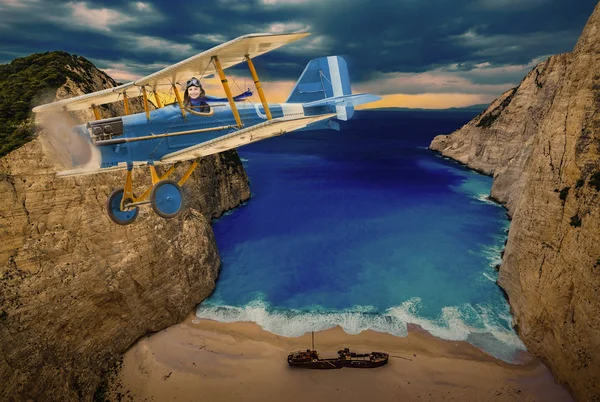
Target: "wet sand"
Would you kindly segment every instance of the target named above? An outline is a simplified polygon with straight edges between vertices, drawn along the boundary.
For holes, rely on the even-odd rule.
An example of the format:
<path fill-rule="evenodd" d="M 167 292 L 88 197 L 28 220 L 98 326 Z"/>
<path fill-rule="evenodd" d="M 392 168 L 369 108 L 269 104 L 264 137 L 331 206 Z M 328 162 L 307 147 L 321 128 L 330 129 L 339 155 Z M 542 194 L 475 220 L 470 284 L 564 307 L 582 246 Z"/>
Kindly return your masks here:
<path fill-rule="evenodd" d="M 339 327 L 315 333 L 315 347 L 322 357 L 335 357 L 339 349 L 346 347 L 357 353 L 380 351 L 391 354 L 389 364 L 380 368 L 368 369 L 312 370 L 289 368 L 286 355 L 295 350 L 305 350 L 311 347 L 311 333 L 295 338 L 278 336 L 263 330 L 255 323 L 222 323 L 200 319 L 190 316 L 184 322 L 140 339 L 124 356 L 122 368 L 112 387 L 113 400 L 119 392 L 122 400 L 151 401 L 325 401 L 333 400 L 364 401 L 573 401 L 567 391 L 555 382 L 549 371 L 534 357 L 526 353 L 522 355 L 522 364 L 507 364 L 479 350 L 468 343 L 441 340 L 415 327 L 409 328 L 409 336 L 402 338 L 367 330 L 357 335 L 348 335 Z"/>

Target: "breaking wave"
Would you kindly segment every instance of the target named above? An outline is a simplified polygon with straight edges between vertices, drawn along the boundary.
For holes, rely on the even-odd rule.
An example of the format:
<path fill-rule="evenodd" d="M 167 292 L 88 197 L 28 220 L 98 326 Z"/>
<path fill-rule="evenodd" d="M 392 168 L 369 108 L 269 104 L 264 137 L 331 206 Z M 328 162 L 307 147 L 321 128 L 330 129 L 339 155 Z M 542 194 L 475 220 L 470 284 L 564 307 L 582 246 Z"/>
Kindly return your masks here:
<path fill-rule="evenodd" d="M 197 308 L 196 316 L 201 319 L 207 319 L 222 322 L 254 322 L 267 331 L 281 336 L 296 337 L 311 331 L 320 331 L 339 326 L 348 334 L 357 334 L 368 329 L 401 337 L 408 336 L 408 324 L 416 324 L 434 336 L 445 340 L 466 341 L 497 358 L 514 363 L 518 352 L 524 351 L 525 347 L 516 334 L 510 330 L 510 315 L 502 315 L 500 320 L 507 320 L 503 323 L 484 305 L 472 306 L 468 304 L 460 306 L 445 307 L 435 319 L 422 318 L 418 313 L 422 306 L 420 298 L 413 298 L 382 313 L 375 312 L 372 306 L 356 306 L 351 309 L 339 311 L 329 311 L 282 309 L 271 308 L 263 299 L 256 299 L 243 307 L 202 304 Z"/>
<path fill-rule="evenodd" d="M 489 194 L 482 193 L 484 194 L 479 194 L 474 197 L 476 199 L 479 201 L 492 205 L 503 208 L 503 206 L 495 201 L 494 201 L 491 199 Z"/>
<path fill-rule="evenodd" d="M 482 253 L 485 257 L 488 262 L 488 267 L 494 268 L 502 262 L 502 252 L 504 248 L 504 239 L 500 244 L 488 246 L 483 248 Z"/>

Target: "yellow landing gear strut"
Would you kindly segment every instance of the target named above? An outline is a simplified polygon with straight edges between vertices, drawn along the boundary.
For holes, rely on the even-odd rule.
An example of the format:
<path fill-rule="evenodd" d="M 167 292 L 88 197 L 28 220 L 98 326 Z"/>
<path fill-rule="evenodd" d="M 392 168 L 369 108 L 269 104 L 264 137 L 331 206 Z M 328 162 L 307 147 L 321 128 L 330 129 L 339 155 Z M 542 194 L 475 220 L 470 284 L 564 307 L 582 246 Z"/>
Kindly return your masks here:
<path fill-rule="evenodd" d="M 181 188 L 191 175 L 198 165 L 198 160 L 194 160 L 187 170 L 178 182 L 166 179 L 176 170 L 174 165 L 159 177 L 153 164 L 149 166 L 151 176 L 152 184 L 140 197 L 136 197 L 133 191 L 133 165 L 128 166 L 126 180 L 124 188 L 113 191 L 107 200 L 106 206 L 109 217 L 114 222 L 121 225 L 126 225 L 132 223 L 137 217 L 139 211 L 138 207 L 144 205 L 150 204 L 155 213 L 160 216 L 167 219 L 173 218 L 181 212 L 183 204 L 183 196 Z"/>

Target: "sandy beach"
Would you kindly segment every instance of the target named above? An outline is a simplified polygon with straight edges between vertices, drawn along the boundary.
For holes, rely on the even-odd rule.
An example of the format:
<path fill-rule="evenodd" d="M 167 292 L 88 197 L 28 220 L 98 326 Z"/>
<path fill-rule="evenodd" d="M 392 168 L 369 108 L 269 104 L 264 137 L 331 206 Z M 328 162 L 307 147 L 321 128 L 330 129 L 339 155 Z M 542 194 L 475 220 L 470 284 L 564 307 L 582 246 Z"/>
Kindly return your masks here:
<path fill-rule="evenodd" d="M 488 355 L 467 343 L 440 340 L 417 328 L 411 328 L 407 337 L 402 338 L 367 330 L 357 335 L 348 335 L 339 327 L 315 333 L 315 346 L 322 357 L 333 357 L 341 347 L 348 347 L 357 352 L 383 351 L 391 354 L 389 365 L 374 369 L 308 370 L 290 368 L 285 360 L 290 351 L 311 348 L 311 333 L 295 338 L 278 336 L 263 330 L 255 323 L 223 323 L 198 319 L 191 315 L 184 322 L 140 339 L 124 356 L 122 368 L 112 385 L 110 393 L 113 400 L 156 401 L 313 401 L 343 400 L 348 401 L 420 401 L 424 400 L 461 401 L 573 401 L 564 388 L 556 383 L 547 368 L 531 355 L 524 353 L 522 357 L 523 365 L 508 364 Z"/>

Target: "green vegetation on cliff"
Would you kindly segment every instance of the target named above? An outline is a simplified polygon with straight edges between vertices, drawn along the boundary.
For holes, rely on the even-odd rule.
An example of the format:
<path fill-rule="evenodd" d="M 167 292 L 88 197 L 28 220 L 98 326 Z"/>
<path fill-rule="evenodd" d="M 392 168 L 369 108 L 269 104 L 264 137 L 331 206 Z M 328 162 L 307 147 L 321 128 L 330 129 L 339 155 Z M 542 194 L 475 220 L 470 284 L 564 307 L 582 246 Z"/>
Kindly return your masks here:
<path fill-rule="evenodd" d="M 97 70 L 95 66 L 85 58 L 60 51 L 40 53 L 17 59 L 8 64 L 0 65 L 0 158 L 34 138 L 34 129 L 29 117 L 33 107 L 39 104 L 53 101 L 57 89 L 66 83 L 67 77 L 80 85 L 83 90 L 93 92 L 91 72 Z M 114 80 L 102 73 L 104 83 L 115 85 Z"/>

